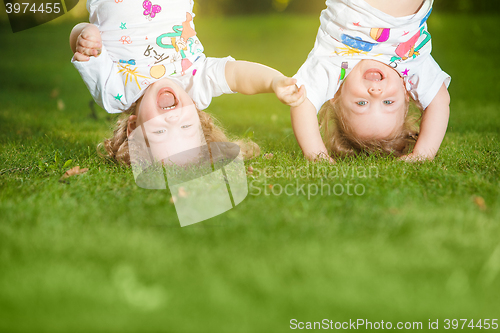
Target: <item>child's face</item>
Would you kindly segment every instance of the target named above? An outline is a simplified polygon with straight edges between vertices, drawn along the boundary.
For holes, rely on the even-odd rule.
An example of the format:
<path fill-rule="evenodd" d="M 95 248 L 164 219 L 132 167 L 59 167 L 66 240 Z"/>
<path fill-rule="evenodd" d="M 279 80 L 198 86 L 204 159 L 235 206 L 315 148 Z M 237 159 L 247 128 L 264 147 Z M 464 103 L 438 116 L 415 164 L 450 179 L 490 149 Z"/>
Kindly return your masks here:
<path fill-rule="evenodd" d="M 137 105 L 137 112 L 136 129 L 143 127 L 143 132 L 147 139 L 153 155 L 157 160 L 162 160 L 173 156 L 180 153 L 191 151 L 195 148 L 205 145 L 205 141 L 201 127 L 200 119 L 196 108 L 192 100 L 184 90 L 171 80 L 167 79 L 162 79 L 149 86 L 144 95 Z M 181 164 L 188 161 L 175 161 Z M 181 159 L 183 155 L 178 155 Z"/>
<path fill-rule="evenodd" d="M 345 110 L 347 121 L 352 128 L 356 135 L 363 139 L 383 139 L 388 137 L 403 126 L 406 111 L 407 95 L 402 79 L 396 71 L 390 67 L 380 62 L 372 60 L 363 60 L 355 66 L 347 77 L 342 87 L 341 96 L 341 102 L 342 106 Z"/>

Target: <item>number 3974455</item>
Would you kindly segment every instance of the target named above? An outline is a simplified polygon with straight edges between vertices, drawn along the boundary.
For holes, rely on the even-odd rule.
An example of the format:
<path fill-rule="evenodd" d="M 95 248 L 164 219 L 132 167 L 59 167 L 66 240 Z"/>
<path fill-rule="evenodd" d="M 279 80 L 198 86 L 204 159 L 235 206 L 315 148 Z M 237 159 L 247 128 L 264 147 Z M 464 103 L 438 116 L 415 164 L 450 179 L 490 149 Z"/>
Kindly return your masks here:
<path fill-rule="evenodd" d="M 42 3 L 38 5 L 34 3 L 6 3 L 6 11 L 8 15 L 12 13 L 17 14 L 22 13 L 22 14 L 31 12 L 32 13 L 45 13 L 49 14 L 52 13 L 56 13 L 56 14 L 61 12 L 61 3 Z"/>

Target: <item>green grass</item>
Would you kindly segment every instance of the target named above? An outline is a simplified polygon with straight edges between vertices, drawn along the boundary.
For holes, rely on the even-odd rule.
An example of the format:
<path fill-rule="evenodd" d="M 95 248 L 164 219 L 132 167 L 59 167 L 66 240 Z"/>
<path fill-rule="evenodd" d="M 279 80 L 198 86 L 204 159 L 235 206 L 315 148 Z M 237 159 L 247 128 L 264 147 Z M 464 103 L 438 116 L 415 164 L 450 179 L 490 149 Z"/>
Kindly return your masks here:
<path fill-rule="evenodd" d="M 113 119 L 100 109 L 97 121 L 89 117 L 89 93 L 70 62 L 71 54 L 67 41 L 71 24 L 50 24 L 13 35 L 7 26 L 0 27 L 2 46 L 0 69 L 0 246 L 0 332 L 288 332 L 290 319 L 302 321 L 365 319 L 373 321 L 422 321 L 425 329 L 429 319 L 439 319 L 441 329 L 445 318 L 499 319 L 500 263 L 500 120 L 499 41 L 489 33 L 498 27 L 499 16 L 447 16 L 433 13 L 429 25 L 434 38 L 434 57 L 453 78 L 450 93 L 452 97 L 450 128 L 437 158 L 433 163 L 408 164 L 398 161 L 367 157 L 338 162 L 337 166 L 318 165 L 328 169 L 329 177 L 311 176 L 305 179 L 290 173 L 288 178 L 278 172 L 294 167 L 317 172 L 317 167 L 306 163 L 293 136 L 287 109 L 271 96 L 223 96 L 215 99 L 209 109 L 234 136 L 251 136 L 272 159 L 259 158 L 248 162 L 256 171 L 248 178 L 252 194 L 234 210 L 197 225 L 180 229 L 169 191 L 150 191 L 137 188 L 130 170 L 99 158 L 95 146 L 110 133 Z M 293 76 L 312 47 L 319 22 L 316 16 L 258 16 L 197 20 L 197 30 L 209 56 L 227 56 L 264 63 Z M 353 184 L 365 189 L 364 195 L 279 195 L 265 195 L 291 184 L 313 189 L 322 184 Z M 68 168 L 78 165 L 90 171 L 65 183 L 57 181 Z M 49 97 L 55 88 L 60 92 L 56 98 Z M 371 167 L 379 173 L 362 174 Z M 66 108 L 58 110 L 58 99 Z"/>

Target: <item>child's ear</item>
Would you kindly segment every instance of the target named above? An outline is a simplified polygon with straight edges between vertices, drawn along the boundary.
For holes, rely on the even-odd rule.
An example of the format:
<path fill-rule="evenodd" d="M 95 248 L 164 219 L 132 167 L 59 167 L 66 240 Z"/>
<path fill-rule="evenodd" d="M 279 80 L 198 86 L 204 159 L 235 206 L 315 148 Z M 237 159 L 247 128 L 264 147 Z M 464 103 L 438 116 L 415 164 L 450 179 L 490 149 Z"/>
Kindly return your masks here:
<path fill-rule="evenodd" d="M 137 126 L 137 116 L 135 115 L 130 115 L 127 121 L 127 137 L 129 137 L 133 131 L 134 131 Z"/>

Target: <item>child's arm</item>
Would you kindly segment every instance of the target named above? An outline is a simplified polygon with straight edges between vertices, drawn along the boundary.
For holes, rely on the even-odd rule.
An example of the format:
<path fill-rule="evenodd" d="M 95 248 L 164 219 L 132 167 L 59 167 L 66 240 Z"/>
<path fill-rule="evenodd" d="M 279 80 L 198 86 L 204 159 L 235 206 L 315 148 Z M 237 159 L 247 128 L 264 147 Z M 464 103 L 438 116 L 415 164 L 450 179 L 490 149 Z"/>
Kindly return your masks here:
<path fill-rule="evenodd" d="M 425 160 L 427 159 L 432 160 L 435 156 L 443 140 L 448 126 L 450 97 L 445 85 L 443 84 L 438 93 L 434 98 L 429 106 L 425 109 L 420 128 L 420 133 L 416 144 L 412 153 L 403 157 L 406 161 Z"/>
<path fill-rule="evenodd" d="M 329 155 L 320 133 L 317 116 L 316 109 L 307 97 L 306 100 L 300 105 L 291 107 L 291 118 L 293 130 L 300 147 L 303 152 L 305 157 L 310 160 L 326 159 L 333 163 L 333 159 Z"/>
<path fill-rule="evenodd" d="M 297 89 L 296 83 L 296 79 L 286 77 L 278 71 L 263 65 L 241 61 L 234 61 L 226 63 L 226 79 L 232 91 L 247 94 L 269 93 L 274 92 L 282 103 L 291 106 L 292 125 L 295 135 L 304 154 L 309 160 L 326 159 L 332 162 L 334 161 L 329 156 L 320 134 L 315 106 L 307 99 L 304 85 Z"/>
<path fill-rule="evenodd" d="M 297 88 L 295 84 L 296 80 L 285 76 L 278 71 L 266 66 L 256 63 L 241 61 L 230 61 L 226 63 L 225 71 L 226 81 L 232 91 L 248 95 L 263 93 L 275 93 L 280 101 L 285 104 L 291 106 L 301 104 L 306 97 L 305 87 Z"/>
<path fill-rule="evenodd" d="M 72 50 L 74 54 L 74 59 L 78 61 L 88 61 L 90 56 L 97 57 L 100 53 L 102 45 L 102 41 L 99 29 L 95 25 L 88 23 L 78 23 L 72 30 L 70 36 L 70 45 Z"/>

